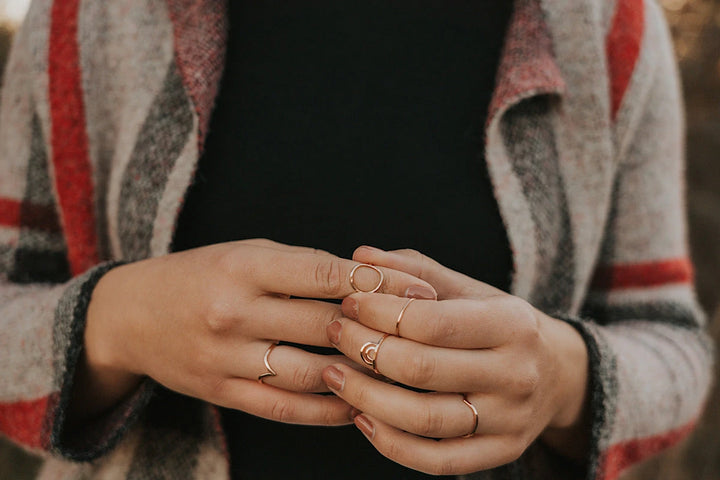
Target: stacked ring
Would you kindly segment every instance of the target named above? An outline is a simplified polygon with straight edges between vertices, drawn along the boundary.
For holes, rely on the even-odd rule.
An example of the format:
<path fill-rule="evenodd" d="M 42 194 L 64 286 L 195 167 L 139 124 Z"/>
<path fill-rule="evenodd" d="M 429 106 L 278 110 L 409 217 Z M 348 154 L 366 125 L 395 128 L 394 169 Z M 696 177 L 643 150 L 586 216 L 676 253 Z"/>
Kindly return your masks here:
<path fill-rule="evenodd" d="M 411 298 L 406 301 L 406 302 L 401 309 L 397 318 L 395 326 L 395 336 L 400 337 L 401 337 L 400 333 L 399 332 L 400 324 L 404 314 L 409 305 L 415 300 L 415 298 Z"/>

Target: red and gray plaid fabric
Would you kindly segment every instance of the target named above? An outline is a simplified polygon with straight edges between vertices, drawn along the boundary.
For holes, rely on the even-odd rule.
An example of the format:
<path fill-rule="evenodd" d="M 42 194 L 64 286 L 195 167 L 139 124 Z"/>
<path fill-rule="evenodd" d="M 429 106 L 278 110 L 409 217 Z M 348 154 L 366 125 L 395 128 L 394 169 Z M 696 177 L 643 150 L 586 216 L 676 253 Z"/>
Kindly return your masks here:
<path fill-rule="evenodd" d="M 81 350 L 85 311 L 95 282 L 115 264 L 167 253 L 178 213 L 198 159 L 223 68 L 226 25 L 223 2 L 211 0 L 35 0 L 14 45 L 3 86 L 0 113 L 0 318 L 1 326 L 0 432 L 46 458 L 39 475 L 42 479 L 99 478 L 227 479 L 228 465 L 217 415 L 211 407 L 165 390 L 148 381 L 133 397 L 81 432 L 66 432 L 64 420 L 76 362 Z M 712 352 L 693 293 L 684 215 L 682 102 L 670 43 L 660 8 L 651 0 L 517 0 L 486 129 L 488 167 L 514 254 L 513 293 L 576 326 L 586 340 L 591 359 L 592 454 L 584 468 L 571 468 L 536 444 L 513 465 L 469 478 L 560 478 L 615 479 L 624 468 L 680 440 L 692 429 L 708 393 Z"/>

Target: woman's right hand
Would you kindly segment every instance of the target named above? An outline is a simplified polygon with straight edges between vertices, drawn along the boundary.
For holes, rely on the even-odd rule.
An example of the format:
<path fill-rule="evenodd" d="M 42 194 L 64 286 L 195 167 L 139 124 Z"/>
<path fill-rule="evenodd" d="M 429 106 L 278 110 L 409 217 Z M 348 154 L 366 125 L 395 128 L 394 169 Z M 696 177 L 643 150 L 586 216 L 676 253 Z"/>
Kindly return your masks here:
<path fill-rule="evenodd" d="M 311 299 L 343 298 L 354 292 L 349 280 L 350 271 L 358 263 L 308 248 L 287 246 L 266 240 L 247 240 L 203 247 L 116 267 L 103 276 L 93 292 L 87 315 L 84 361 L 77 374 L 71 407 L 72 416 L 82 421 L 112 406 L 135 389 L 143 376 L 149 376 L 171 390 L 262 417 L 288 423 L 330 425 L 349 424 L 351 407 L 339 398 L 310 393 L 328 391 L 320 375 L 324 368 L 338 362 L 351 362 L 341 355 L 317 355 L 291 346 L 281 345 L 273 349 L 269 361 L 278 374 L 259 383 L 258 376 L 266 371 L 263 358 L 269 346 L 276 341 L 331 347 L 326 334 L 327 325 L 343 315 L 339 305 Z M 385 278 L 380 291 L 400 296 L 435 297 L 435 290 L 427 283 L 406 273 L 382 268 Z M 360 268 L 355 275 L 356 284 L 363 290 L 370 290 L 378 283 L 378 274 L 368 268 Z"/>

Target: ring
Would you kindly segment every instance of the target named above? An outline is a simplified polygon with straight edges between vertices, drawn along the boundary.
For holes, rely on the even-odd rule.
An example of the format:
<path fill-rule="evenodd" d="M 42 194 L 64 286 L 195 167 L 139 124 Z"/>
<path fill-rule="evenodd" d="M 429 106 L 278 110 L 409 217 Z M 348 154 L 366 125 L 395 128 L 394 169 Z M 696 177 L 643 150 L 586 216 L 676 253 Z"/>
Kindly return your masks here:
<path fill-rule="evenodd" d="M 475 407 L 467 398 L 467 394 L 463 394 L 463 398 L 462 399 L 465 404 L 470 408 L 473 414 L 474 418 L 474 425 L 470 433 L 466 434 L 461 438 L 469 438 L 474 436 L 478 427 L 479 421 L 478 411 Z"/>
<path fill-rule="evenodd" d="M 384 281 L 384 275 L 382 271 L 374 265 L 366 264 L 358 264 L 353 267 L 350 273 L 349 280 L 352 287 L 356 292 L 367 293 L 374 293 L 378 291 L 381 287 Z M 379 274 L 379 281 L 377 285 L 372 290 L 366 291 L 360 289 L 355 283 L 354 276 L 357 270 L 362 267 L 370 268 Z"/>
<path fill-rule="evenodd" d="M 378 352 L 380 347 L 384 341 L 390 334 L 385 333 L 382 337 L 377 343 L 373 342 L 368 342 L 364 344 L 361 348 L 360 355 L 363 362 L 367 365 L 371 367 L 376 374 L 381 374 L 376 367 L 376 363 Z"/>
<path fill-rule="evenodd" d="M 272 351 L 277 345 L 277 343 L 272 343 L 268 348 L 265 353 L 263 360 L 267 371 L 258 376 L 258 383 L 264 383 L 264 379 L 267 377 L 273 377 L 277 375 L 277 373 L 272 367 L 269 362 L 269 356 Z"/>
<path fill-rule="evenodd" d="M 399 332 L 400 324 L 401 321 L 406 310 L 410 304 L 411 303 L 416 299 L 414 298 L 409 298 L 401 309 L 397 318 L 395 326 L 395 336 L 399 337 L 401 336 Z"/>

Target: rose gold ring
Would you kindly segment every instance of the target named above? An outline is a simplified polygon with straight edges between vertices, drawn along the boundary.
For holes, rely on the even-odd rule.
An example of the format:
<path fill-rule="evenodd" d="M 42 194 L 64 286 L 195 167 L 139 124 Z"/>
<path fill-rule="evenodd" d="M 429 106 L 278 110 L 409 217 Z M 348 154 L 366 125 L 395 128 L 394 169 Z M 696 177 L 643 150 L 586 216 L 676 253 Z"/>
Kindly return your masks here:
<path fill-rule="evenodd" d="M 462 397 L 463 402 L 470 408 L 473 414 L 474 418 L 474 425 L 470 433 L 466 434 L 461 438 L 469 438 L 474 436 L 478 427 L 479 419 L 478 412 L 474 405 L 467 399 L 467 394 L 463 394 Z"/>
<path fill-rule="evenodd" d="M 384 281 L 384 275 L 382 271 L 377 267 L 373 265 L 360 263 L 354 266 L 350 273 L 349 280 L 352 287 L 356 292 L 367 293 L 374 293 L 378 291 L 382 286 Z M 362 290 L 356 285 L 354 276 L 357 270 L 362 267 L 369 268 L 377 272 L 379 276 L 379 280 L 376 286 L 372 290 L 366 291 Z"/>
<path fill-rule="evenodd" d="M 277 345 L 277 343 L 272 343 L 267 349 L 264 356 L 263 360 L 267 371 L 263 373 L 258 376 L 258 382 L 263 383 L 265 378 L 269 377 L 273 377 L 277 375 L 277 373 L 272 367 L 269 362 L 269 356 L 272 351 Z"/>
<path fill-rule="evenodd" d="M 400 324 L 404 314 L 409 305 L 415 300 L 415 298 L 411 298 L 406 301 L 406 302 L 401 309 L 397 318 L 395 326 L 395 336 L 399 337 L 401 336 L 399 332 Z"/>
<path fill-rule="evenodd" d="M 361 348 L 360 355 L 362 360 L 367 366 L 371 367 L 376 374 L 380 374 L 376 366 L 376 362 L 378 354 L 379 349 L 383 342 L 390 335 L 386 333 L 382 337 L 378 342 L 368 342 L 364 344 Z"/>

